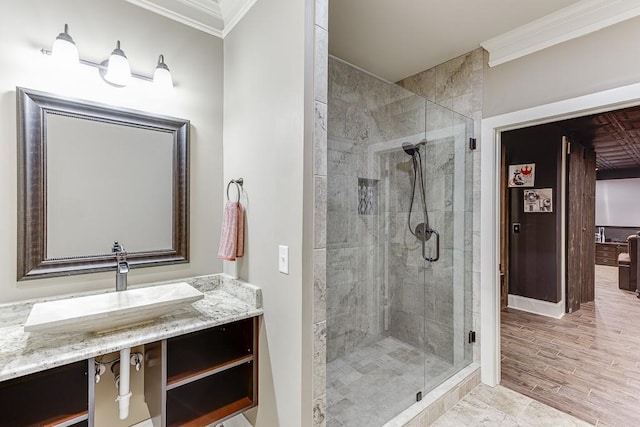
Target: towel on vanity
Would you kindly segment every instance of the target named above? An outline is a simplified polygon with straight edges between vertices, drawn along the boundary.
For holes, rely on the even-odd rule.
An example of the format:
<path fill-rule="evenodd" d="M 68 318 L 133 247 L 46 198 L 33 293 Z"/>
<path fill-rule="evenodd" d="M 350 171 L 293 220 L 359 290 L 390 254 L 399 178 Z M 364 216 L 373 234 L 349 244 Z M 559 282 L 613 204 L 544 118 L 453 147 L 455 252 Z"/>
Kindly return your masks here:
<path fill-rule="evenodd" d="M 238 202 L 227 202 L 224 212 L 219 250 L 218 251 L 218 258 L 229 261 L 234 261 L 238 258 L 243 256 L 244 246 L 244 215 L 242 205 Z"/>

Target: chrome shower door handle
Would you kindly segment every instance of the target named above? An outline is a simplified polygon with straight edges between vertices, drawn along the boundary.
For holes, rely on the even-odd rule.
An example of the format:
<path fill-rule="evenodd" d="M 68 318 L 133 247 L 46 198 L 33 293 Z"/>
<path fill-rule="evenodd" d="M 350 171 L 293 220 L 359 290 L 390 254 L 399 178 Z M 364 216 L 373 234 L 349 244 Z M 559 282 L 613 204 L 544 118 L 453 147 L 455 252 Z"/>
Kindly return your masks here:
<path fill-rule="evenodd" d="M 440 250 L 440 241 L 439 232 L 433 229 L 429 229 L 427 232 L 433 235 L 435 235 L 436 239 L 435 240 L 435 244 L 436 252 L 434 257 L 427 257 L 425 251 L 425 243 L 427 239 L 423 238 L 422 241 L 422 253 L 423 259 L 429 262 L 435 262 L 439 260 Z"/>

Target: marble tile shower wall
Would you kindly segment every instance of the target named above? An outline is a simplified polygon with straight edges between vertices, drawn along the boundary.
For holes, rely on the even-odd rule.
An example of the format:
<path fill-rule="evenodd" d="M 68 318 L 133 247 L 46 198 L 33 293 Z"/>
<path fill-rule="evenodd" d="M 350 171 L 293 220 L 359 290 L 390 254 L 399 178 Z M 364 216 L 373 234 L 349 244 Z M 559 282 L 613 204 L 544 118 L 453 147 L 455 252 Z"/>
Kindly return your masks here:
<path fill-rule="evenodd" d="M 387 216 L 388 181 L 381 169 L 386 155 L 373 154 L 373 144 L 415 134 L 424 127 L 424 100 L 401 88 L 393 86 L 354 68 L 334 58 L 329 59 L 328 119 L 327 238 L 327 360 L 331 361 L 352 351 L 380 340 L 384 335 L 383 296 L 385 252 L 388 236 L 384 233 Z M 375 188 L 375 209 L 369 212 L 359 212 L 359 181 Z"/>
<path fill-rule="evenodd" d="M 328 360 L 332 360 L 352 350 L 379 340 L 384 334 L 383 315 L 384 283 L 388 284 L 389 320 L 387 333 L 435 354 L 446 360 L 453 361 L 452 337 L 453 333 L 453 228 L 454 224 L 453 193 L 454 142 L 453 137 L 439 139 L 428 146 L 425 158 L 429 159 L 426 174 L 430 216 L 444 237 L 441 262 L 425 268 L 419 242 L 410 234 L 406 225 L 411 194 L 411 160 L 400 148 L 372 155 L 371 144 L 414 136 L 425 131 L 425 103 L 423 99 L 355 69 L 333 58 L 330 62 L 328 184 L 328 290 L 327 297 L 328 331 Z M 363 177 L 378 180 L 379 210 L 372 215 L 357 215 L 357 181 Z M 454 120 L 451 111 L 430 105 L 427 112 L 427 131 L 450 130 Z"/>
<path fill-rule="evenodd" d="M 313 211 L 313 331 L 312 388 L 312 426 L 317 427 L 326 427 L 326 268 L 326 221 L 327 205 L 326 201 L 327 187 L 327 95 L 328 73 L 328 0 L 315 0 L 314 7 L 315 20 L 314 31 L 314 88 L 313 151 L 314 206 Z"/>
<path fill-rule="evenodd" d="M 398 86 L 391 85 L 333 58 L 329 58 L 327 210 L 327 361 L 333 360 L 389 334 L 430 352 L 452 363 L 471 359 L 470 348 L 463 345 L 467 326 L 463 324 L 465 317 L 472 319 L 472 293 L 467 284 L 472 276 L 473 237 L 470 231 L 474 225 L 472 192 L 474 156 L 463 152 L 473 131 L 468 132 L 464 120 L 450 110 L 424 101 L 425 91 L 416 96 Z M 443 235 L 441 261 L 427 266 L 422 260 L 420 243 L 406 228 L 411 191 L 411 160 L 400 148 L 399 138 L 413 137 L 426 130 L 430 141 L 425 149 L 428 210 L 431 222 Z M 369 215 L 358 215 L 358 178 L 377 180 L 377 211 Z M 424 76 L 417 75 L 416 83 L 406 80 L 403 84 L 412 90 L 424 83 Z M 398 148 L 381 150 L 372 146 L 396 140 Z M 384 322 L 385 282 L 389 308 L 386 332 Z M 450 86 L 466 80 L 453 77 L 437 80 Z M 473 97 L 463 93 L 455 103 L 471 102 Z M 434 100 L 435 80 L 426 93 Z M 455 102 L 452 98 L 443 102 L 450 108 Z M 449 96 L 458 93 L 449 88 L 446 92 Z M 447 66 L 455 74 L 459 67 Z M 435 79 L 435 70 L 426 72 Z M 463 195 L 454 208 L 454 199 Z M 468 55 L 477 59 L 477 52 Z M 474 74 L 463 71 L 459 75 Z"/>
<path fill-rule="evenodd" d="M 455 141 L 453 136 L 436 140 L 431 139 L 424 150 L 425 167 L 426 199 L 430 226 L 439 231 L 441 238 L 440 260 L 430 264 L 423 260 L 421 243 L 409 230 L 407 222 L 412 190 L 412 176 L 410 159 L 403 151 L 387 155 L 386 169 L 389 177 L 389 188 L 393 189 L 392 197 L 397 199 L 389 204 L 386 222 L 390 224 L 389 230 L 388 277 L 391 299 L 389 331 L 391 335 L 439 357 L 450 363 L 454 363 L 454 325 L 461 329 L 465 324 L 454 324 L 454 320 L 463 321 L 454 317 L 454 293 L 457 288 L 464 290 L 464 279 L 454 286 L 454 267 L 464 270 L 464 258 L 454 256 L 454 236 L 462 230 L 462 224 L 455 224 L 455 218 L 464 218 L 464 211 L 454 211 L 453 195 L 454 185 L 454 154 Z M 424 222 L 419 199 L 414 202 L 412 221 L 412 230 L 419 223 Z M 435 245 L 435 236 L 425 244 L 428 249 Z"/>
<path fill-rule="evenodd" d="M 483 64 L 488 61 L 487 52 L 480 48 L 397 82 L 400 86 L 429 100 L 473 119 L 474 125 L 472 136 L 477 139 L 477 150 L 467 157 L 468 167 L 472 172 L 466 175 L 466 187 L 471 189 L 471 199 L 472 212 L 465 215 L 465 221 L 467 226 L 471 223 L 472 236 L 465 236 L 466 259 L 465 274 L 471 274 L 472 288 L 465 290 L 465 315 L 472 317 L 472 328 L 479 333 L 480 325 L 480 203 L 480 153 L 482 144 L 480 140 L 481 130 L 483 86 Z M 478 335 L 478 342 L 473 349 L 473 361 L 479 361 L 481 337 Z"/>

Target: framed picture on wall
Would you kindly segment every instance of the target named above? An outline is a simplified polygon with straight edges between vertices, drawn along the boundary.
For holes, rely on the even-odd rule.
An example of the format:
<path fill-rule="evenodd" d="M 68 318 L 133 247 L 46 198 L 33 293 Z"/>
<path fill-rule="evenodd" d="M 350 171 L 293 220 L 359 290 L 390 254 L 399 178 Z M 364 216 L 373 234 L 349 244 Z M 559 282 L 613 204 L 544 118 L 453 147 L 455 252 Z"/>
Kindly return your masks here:
<path fill-rule="evenodd" d="M 535 163 L 526 164 L 509 165 L 508 185 L 510 187 L 533 187 L 535 182 Z"/>
<path fill-rule="evenodd" d="M 552 192 L 553 188 L 546 188 L 544 189 L 540 189 L 524 190 L 524 213 L 540 213 L 553 212 Z"/>

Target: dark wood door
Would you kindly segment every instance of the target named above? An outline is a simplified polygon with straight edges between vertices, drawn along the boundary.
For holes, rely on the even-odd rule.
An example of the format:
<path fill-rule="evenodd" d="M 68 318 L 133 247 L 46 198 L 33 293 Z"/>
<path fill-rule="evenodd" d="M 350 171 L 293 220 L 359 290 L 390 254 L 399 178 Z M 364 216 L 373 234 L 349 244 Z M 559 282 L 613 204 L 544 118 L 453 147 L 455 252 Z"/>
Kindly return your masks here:
<path fill-rule="evenodd" d="M 581 286 L 583 263 L 583 259 L 580 255 L 582 248 L 582 229 L 583 227 L 582 218 L 584 207 L 582 201 L 585 187 L 584 172 L 584 155 L 585 149 L 580 145 L 574 143 L 570 148 L 570 153 L 568 159 L 567 230 L 567 276 L 566 311 L 569 313 L 576 311 L 580 308 L 581 298 Z"/>
<path fill-rule="evenodd" d="M 582 254 L 582 271 L 581 304 L 595 300 L 595 240 L 594 236 L 595 226 L 595 195 L 596 173 L 596 155 L 593 150 L 587 149 L 584 156 L 584 165 L 585 169 L 584 176 L 585 186 L 583 196 L 583 200 L 584 210 L 582 220 L 583 225 Z"/>
<path fill-rule="evenodd" d="M 567 226 L 567 274 L 566 311 L 570 313 L 579 309 L 581 303 L 593 301 L 594 297 L 595 255 L 595 240 L 594 236 L 595 224 L 595 153 L 576 143 L 571 143 L 568 157 Z"/>

